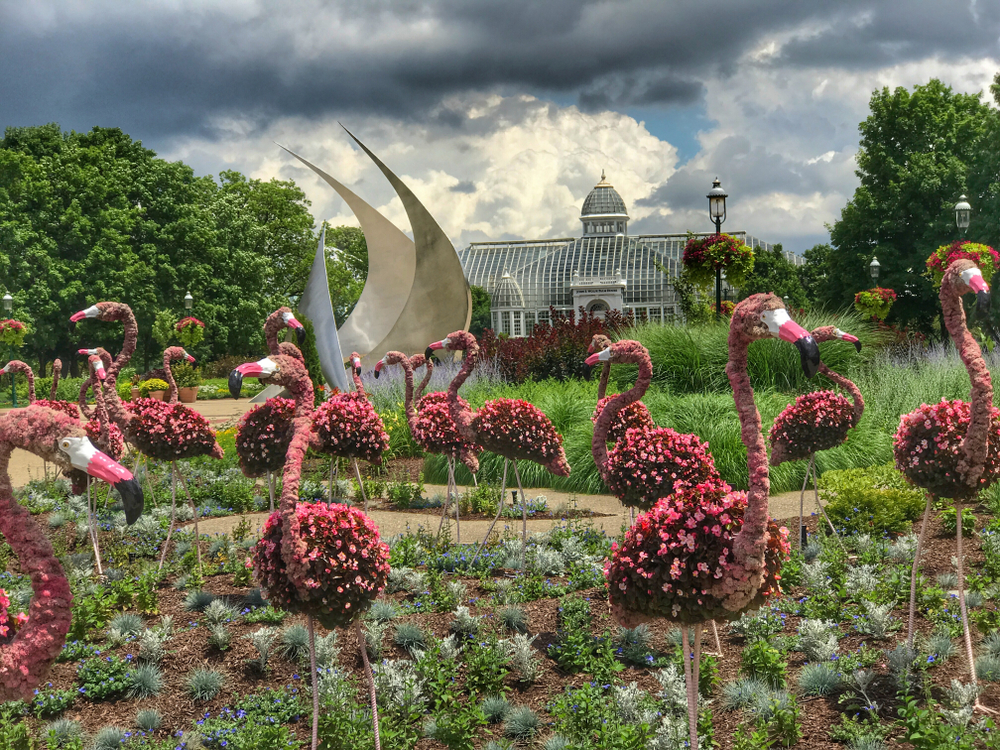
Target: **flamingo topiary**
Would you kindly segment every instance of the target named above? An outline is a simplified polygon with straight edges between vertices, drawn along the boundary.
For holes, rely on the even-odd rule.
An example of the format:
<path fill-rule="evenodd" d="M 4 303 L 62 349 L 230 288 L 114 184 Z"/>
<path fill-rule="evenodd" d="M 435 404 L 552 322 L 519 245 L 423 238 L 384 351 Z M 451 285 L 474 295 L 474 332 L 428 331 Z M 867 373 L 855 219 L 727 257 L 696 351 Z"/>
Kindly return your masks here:
<path fill-rule="evenodd" d="M 366 512 L 368 503 L 358 462 L 359 458 L 371 462 L 380 461 L 383 452 L 389 448 L 389 437 L 379 416 L 367 398 L 360 376 L 360 357 L 355 351 L 351 356 L 352 364 L 351 371 L 356 391 L 336 394 L 321 404 L 313 414 L 313 447 L 318 451 L 330 455 L 335 463 L 338 457 L 351 458 Z M 331 497 L 332 501 L 332 480 L 331 476 Z"/>
<path fill-rule="evenodd" d="M 557 476 L 569 476 L 570 470 L 562 444 L 562 438 L 544 413 L 529 402 L 517 399 L 499 399 L 488 401 L 478 411 L 473 411 L 459 398 L 458 390 L 477 365 L 479 346 L 475 336 L 465 331 L 456 331 L 444 339 L 430 344 L 424 356 L 429 360 L 434 350 L 465 351 L 465 357 L 462 367 L 449 385 L 449 410 L 459 433 L 467 440 L 503 457 L 505 462 L 497 513 L 472 561 L 482 552 L 503 509 L 507 462 L 512 461 L 522 503 L 522 564 L 526 553 L 527 531 L 527 506 L 517 464 L 518 459 L 534 461 Z"/>
<path fill-rule="evenodd" d="M 752 341 L 773 336 L 795 344 L 800 350 L 803 369 L 808 377 L 815 376 L 820 362 L 818 346 L 809 334 L 789 317 L 781 300 L 773 294 L 754 294 L 737 305 L 731 318 L 727 372 L 741 424 L 741 438 L 748 451 L 749 492 L 732 492 L 727 484 L 714 479 L 695 485 L 683 484 L 638 518 L 621 545 L 615 544 L 605 569 L 612 612 L 621 624 L 633 625 L 659 616 L 681 624 L 688 699 L 688 714 L 691 748 L 697 749 L 697 685 L 703 623 L 715 619 L 730 619 L 760 606 L 779 593 L 780 567 L 788 552 L 787 531 L 768 519 L 768 461 L 761 425 L 747 371 L 747 348 Z M 604 361 L 638 364 L 643 379 L 646 355 L 635 342 L 620 342 L 587 360 L 589 364 Z M 601 420 L 637 398 L 636 387 L 608 403 Z M 687 625 L 694 625 L 694 670 L 691 666 Z"/>
<path fill-rule="evenodd" d="M 53 362 L 53 368 L 52 383 L 50 389 L 49 401 L 53 401 L 57 400 L 57 390 L 62 368 L 62 362 L 60 358 L 55 358 Z"/>
<path fill-rule="evenodd" d="M 237 424 L 235 443 L 241 470 L 248 478 L 267 477 L 269 493 L 269 508 L 273 513 L 275 496 L 273 474 L 284 466 L 285 454 L 291 439 L 295 405 L 294 401 L 279 396 L 267 399 L 264 404 L 259 405 L 246 412 Z M 269 353 L 273 355 L 283 354 L 293 356 L 304 363 L 301 352 L 292 344 L 278 341 L 278 333 L 282 328 L 290 327 L 298 331 L 300 344 L 304 337 L 305 330 L 301 323 L 295 319 L 289 308 L 283 306 L 271 314 L 265 322 L 264 331 Z"/>
<path fill-rule="evenodd" d="M 194 364 L 196 360 L 192 355 L 188 354 L 184 348 L 177 346 L 172 346 L 164 349 L 163 360 L 163 366 L 147 373 L 143 379 L 161 379 L 168 383 L 168 390 L 164 399 L 167 403 L 174 404 L 178 403 L 179 392 L 170 366 L 171 362 L 185 358 L 189 363 Z"/>
<path fill-rule="evenodd" d="M 105 379 L 112 362 L 110 354 L 104 348 L 98 347 L 96 348 L 82 348 L 78 350 L 79 354 L 88 357 L 88 376 L 81 384 L 77 402 L 80 414 L 88 420 L 94 417 L 95 409 L 87 405 L 87 395 L 99 378 Z M 104 376 L 99 376 L 96 367 L 90 367 L 89 357 L 96 354 L 100 359 L 104 372 Z"/>
<path fill-rule="evenodd" d="M 6 374 L 10 374 L 13 379 L 15 373 L 19 372 L 25 375 L 28 384 L 29 398 L 29 404 L 36 402 L 36 396 L 33 369 L 26 363 L 19 360 L 11 360 L 0 369 L 0 375 Z"/>
<path fill-rule="evenodd" d="M 176 518 L 176 484 L 179 476 L 194 516 L 195 544 L 200 570 L 201 564 L 198 513 L 183 476 L 178 472 L 176 460 L 205 455 L 220 459 L 224 454 L 207 419 L 196 411 L 180 404 L 172 404 L 148 398 L 141 398 L 124 407 L 119 398 L 115 384 L 117 373 L 129 360 L 135 347 L 137 332 L 134 316 L 128 306 L 121 303 L 101 302 L 71 316 L 73 323 L 86 318 L 97 318 L 104 321 L 121 320 L 125 323 L 125 341 L 122 351 L 113 363 L 106 377 L 109 417 L 117 423 L 125 438 L 145 456 L 171 463 L 171 522 L 161 555 L 159 567 L 162 568 Z M 165 369 L 169 370 L 169 360 L 165 358 Z"/>
<path fill-rule="evenodd" d="M 815 468 L 815 452 L 836 447 L 846 441 L 849 430 L 856 427 L 864 411 L 864 400 L 859 388 L 850 380 L 821 363 L 819 371 L 850 394 L 851 403 L 843 396 L 829 390 L 813 392 L 800 396 L 777 416 L 767 437 L 772 447 L 770 463 L 776 466 L 785 461 L 809 459 L 800 497 L 799 535 L 801 548 L 805 543 L 804 514 L 804 494 L 810 475 L 813 476 L 817 505 L 839 542 L 839 536 L 819 500 L 817 472 Z M 815 328 L 811 333 L 817 343 L 833 340 L 843 340 L 854 344 L 859 353 L 862 346 L 858 338 L 833 326 Z"/>
<path fill-rule="evenodd" d="M 458 432 L 450 415 L 447 404 L 428 400 L 422 411 L 418 412 L 414 407 L 413 369 L 410 358 L 398 351 L 390 351 L 375 365 L 374 372 L 377 379 L 383 366 L 399 364 L 403 367 L 405 380 L 405 410 L 410 431 L 414 439 L 424 452 L 445 455 L 448 467 L 448 482 L 445 502 L 439 527 L 440 531 L 449 503 L 458 492 L 454 472 L 456 460 L 461 460 L 474 475 L 478 470 L 478 446 L 464 439 Z M 459 504 L 455 496 L 456 538 L 460 544 Z"/>
<path fill-rule="evenodd" d="M 626 432 L 630 427 L 647 428 L 654 428 L 654 423 L 646 405 L 639 400 L 630 404 L 619 411 L 613 423 L 609 426 L 606 437 L 608 442 L 617 443 L 624 438 Z M 610 363 L 604 362 L 598 386 L 597 403 L 595 410 L 591 418 L 592 422 L 596 424 L 608 400 L 606 393 L 610 372 Z M 605 350 L 612 345 L 612 341 L 605 334 L 595 334 L 588 348 L 588 355 Z"/>
<path fill-rule="evenodd" d="M 11 454 L 15 447 L 31 452 L 69 472 L 81 471 L 112 484 L 122 496 L 128 522 L 133 523 L 141 515 L 143 503 L 141 489 L 129 471 L 94 448 L 77 422 L 64 413 L 49 408 L 31 405 L 0 416 L 0 532 L 19 559 L 22 570 L 29 575 L 34 596 L 29 609 L 28 619 L 10 642 L 0 646 L 0 700 L 31 699 L 35 687 L 40 684 L 60 652 L 70 626 L 72 594 L 62 566 L 54 555 L 50 542 L 26 509 L 14 500 L 9 471 Z"/>
<path fill-rule="evenodd" d="M 993 391 L 990 374 L 979 346 L 968 329 L 961 298 L 965 293 L 976 292 L 979 312 L 989 311 L 990 292 L 980 270 L 972 260 L 960 259 L 951 263 L 943 275 L 939 295 L 946 327 L 970 376 L 971 386 L 970 401 L 943 401 L 932 406 L 925 404 L 902 418 L 894 440 L 894 454 L 896 466 L 910 482 L 927 491 L 927 499 L 911 573 L 911 588 L 907 645 L 912 649 L 914 636 L 917 572 L 929 515 L 935 497 L 956 500 L 959 603 L 967 657 L 973 684 L 977 684 L 964 593 L 961 502 L 970 500 L 993 483 L 1000 474 L 1000 412 L 992 405 Z"/>
<path fill-rule="evenodd" d="M 377 707 L 373 678 L 358 618 L 384 588 L 389 571 L 388 548 L 379 538 L 378 528 L 366 514 L 345 505 L 298 503 L 298 492 L 302 464 L 313 437 L 312 407 L 314 398 L 313 387 L 304 365 L 293 356 L 278 354 L 239 367 L 230 374 L 230 392 L 238 399 L 244 376 L 258 377 L 262 382 L 284 386 L 294 396 L 295 410 L 291 437 L 284 466 L 279 510 L 270 515 L 251 557 L 254 573 L 266 597 L 285 609 L 307 614 L 311 661 L 313 704 L 312 746 L 316 750 L 318 739 L 318 698 L 315 650 L 314 618 L 329 628 L 348 625 L 354 621 L 369 687 L 376 747 L 380 748 Z"/>

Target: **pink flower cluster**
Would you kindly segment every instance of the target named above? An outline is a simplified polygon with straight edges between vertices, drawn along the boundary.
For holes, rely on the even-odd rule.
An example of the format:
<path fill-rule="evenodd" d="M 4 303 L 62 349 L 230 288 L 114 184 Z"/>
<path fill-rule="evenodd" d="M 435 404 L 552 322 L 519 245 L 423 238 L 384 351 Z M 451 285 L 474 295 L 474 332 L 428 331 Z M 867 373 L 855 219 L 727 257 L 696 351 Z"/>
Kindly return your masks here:
<path fill-rule="evenodd" d="M 123 434 L 117 425 L 113 423 L 109 423 L 108 434 L 108 444 L 105 444 L 101 436 L 101 423 L 96 419 L 92 419 L 84 425 L 84 429 L 88 437 L 96 447 L 117 462 L 124 453 L 125 442 Z"/>
<path fill-rule="evenodd" d="M 5 589 L 0 589 L 0 638 L 5 638 L 9 635 L 15 634 L 28 620 L 28 615 L 22 612 L 19 613 L 11 620 L 9 616 L 9 610 L 10 602 Z"/>
<path fill-rule="evenodd" d="M 326 628 L 346 626 L 366 610 L 384 588 L 390 568 L 388 545 L 380 541 L 378 528 L 371 518 L 358 509 L 339 504 L 298 503 L 295 510 L 300 526 L 300 535 L 306 550 L 302 561 L 308 572 L 302 580 L 290 581 L 281 553 L 282 523 L 280 512 L 271 514 L 264 526 L 261 539 L 253 548 L 251 562 L 257 580 L 267 598 L 282 609 L 314 615 Z"/>
<path fill-rule="evenodd" d="M 558 458 L 561 452 L 562 438 L 542 411 L 525 400 L 504 398 L 488 401 L 476 414 L 477 422 L 476 431 L 490 436 L 491 449 L 508 457 L 531 460 L 544 464 Z"/>
<path fill-rule="evenodd" d="M 295 402 L 290 399 L 277 397 L 268 399 L 265 403 L 250 410 L 241 418 L 237 426 L 235 442 L 237 454 L 242 472 L 249 477 L 257 477 L 265 475 L 269 471 L 278 471 L 283 467 L 287 451 L 293 435 L 293 422 L 295 415 Z"/>
<path fill-rule="evenodd" d="M 806 459 L 813 453 L 838 446 L 845 441 L 848 430 L 852 427 L 853 407 L 845 397 L 829 390 L 823 390 L 801 395 L 777 416 L 767 437 L 772 447 L 771 464 L 777 465 L 785 461 Z"/>
<path fill-rule="evenodd" d="M 190 325 L 195 325 L 205 329 L 205 324 L 196 318 L 192 317 L 186 317 L 177 322 L 175 327 L 178 332 Z"/>
<path fill-rule="evenodd" d="M 640 401 L 635 401 L 618 411 L 611 425 L 608 430 L 607 441 L 617 443 L 623 439 L 629 429 L 634 428 L 640 429 L 653 428 L 654 424 L 647 407 Z M 599 400 L 591 418 L 592 422 L 596 424 L 607 403 L 616 396 L 609 396 Z"/>
<path fill-rule="evenodd" d="M 196 411 L 180 404 L 169 404 L 152 398 L 141 398 L 131 402 L 127 406 L 135 415 L 133 426 L 136 445 L 142 453 L 159 460 L 170 461 L 206 455 L 222 458 L 222 450 L 215 440 L 215 434 L 206 418 Z"/>
<path fill-rule="evenodd" d="M 990 246 L 963 239 L 937 248 L 927 259 L 926 266 L 936 286 L 940 285 L 945 272 L 954 260 L 965 259 L 972 260 L 981 270 L 984 280 L 989 283 L 993 274 L 1000 266 L 1000 254 Z"/>
<path fill-rule="evenodd" d="M 78 406 L 74 403 L 63 400 L 36 399 L 33 403 L 35 405 L 55 410 L 63 413 L 76 420 L 80 420 L 80 412 Z"/>
<path fill-rule="evenodd" d="M 451 416 L 447 392 L 432 392 L 420 398 L 417 404 L 417 419 L 413 435 L 422 448 L 429 453 L 440 454 L 452 457 L 457 457 L 469 451 L 477 452 L 480 448 L 461 437 Z M 468 409 L 469 405 L 463 398 L 459 397 L 459 402 L 464 409 Z"/>
<path fill-rule="evenodd" d="M 854 305 L 859 312 L 882 321 L 888 314 L 897 297 L 895 291 L 889 288 L 875 287 L 870 289 L 858 292 L 855 296 Z"/>
<path fill-rule="evenodd" d="M 970 403 L 959 400 L 951 401 L 944 400 L 934 405 L 923 404 L 916 410 L 902 417 L 894 442 L 895 466 L 913 483 L 938 497 L 968 500 L 995 481 L 1000 473 L 1000 410 L 992 406 L 988 437 L 988 450 L 983 473 L 978 483 L 972 486 L 965 483 L 959 470 L 959 463 L 963 461 L 964 455 L 961 446 L 969 426 L 970 416 Z"/>
<path fill-rule="evenodd" d="M 0 333 L 4 333 L 8 331 L 20 332 L 24 330 L 24 324 L 18 320 L 12 319 L 0 320 Z"/>
<path fill-rule="evenodd" d="M 713 595 L 713 589 L 734 564 L 733 543 L 742 526 L 747 503 L 746 492 L 734 492 L 723 481 L 711 481 L 692 486 L 679 487 L 675 494 L 658 502 L 652 509 L 642 514 L 627 532 L 621 545 L 614 543 L 604 571 L 609 587 L 609 600 L 615 610 L 636 613 L 649 617 L 665 617 L 675 622 L 698 623 L 732 614 L 725 609 L 722 598 Z M 770 521 L 768 527 L 768 546 L 765 555 L 765 576 L 757 598 L 765 600 L 780 594 L 780 568 L 790 551 L 786 529 Z"/>
<path fill-rule="evenodd" d="M 682 486 L 722 481 L 706 444 L 693 434 L 681 434 L 671 428 L 629 429 L 623 438 L 609 450 L 605 477 L 610 489 L 626 506 L 649 509 L 662 499 L 670 496 Z"/>
<path fill-rule="evenodd" d="M 373 462 L 379 461 L 383 452 L 389 448 L 389 437 L 378 414 L 364 395 L 356 392 L 335 395 L 321 404 L 313 414 L 313 427 L 316 434 L 316 446 L 321 452 L 342 457 L 357 458 Z"/>
<path fill-rule="evenodd" d="M 698 284 L 706 284 L 714 281 L 716 271 L 721 269 L 726 272 L 727 280 L 737 287 L 753 269 L 754 259 L 753 251 L 741 239 L 725 234 L 715 234 L 704 237 L 693 237 L 689 239 L 683 252 L 682 261 L 693 281 Z"/>

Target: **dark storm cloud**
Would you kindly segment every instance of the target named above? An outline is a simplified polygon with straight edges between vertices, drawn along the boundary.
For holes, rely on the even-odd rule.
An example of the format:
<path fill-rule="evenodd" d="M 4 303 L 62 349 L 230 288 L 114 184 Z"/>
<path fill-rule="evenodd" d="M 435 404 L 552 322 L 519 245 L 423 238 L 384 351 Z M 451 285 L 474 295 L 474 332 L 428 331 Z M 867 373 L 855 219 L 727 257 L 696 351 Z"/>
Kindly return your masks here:
<path fill-rule="evenodd" d="M 117 125 L 148 137 L 215 133 L 220 119 L 233 118 L 244 128 L 264 127 L 277 116 L 388 115 L 411 121 L 436 120 L 451 129 L 486 127 L 443 105 L 450 94 L 485 90 L 575 97 L 585 109 L 650 105 L 686 105 L 702 97 L 704 79 L 727 71 L 770 32 L 794 34 L 772 64 L 797 66 L 831 64 L 854 67 L 935 54 L 950 56 L 995 54 L 1000 18 L 1000 4 L 979 2 L 975 21 L 971 10 L 929 0 L 921 4 L 846 0 L 836 3 L 811 3 L 798 0 L 737 0 L 724 4 L 687 0 L 637 0 L 619 3 L 566 0 L 388 1 L 325 3 L 314 0 L 275 3 L 264 12 L 251 3 L 121 3 L 99 2 L 29 3 L 0 1 L 0 124 L 12 125 L 59 121 L 65 126 Z"/>
<path fill-rule="evenodd" d="M 477 189 L 474 183 L 471 181 L 465 180 L 467 181 L 461 181 L 450 188 L 451 191 L 456 193 L 469 194 L 475 193 Z"/>

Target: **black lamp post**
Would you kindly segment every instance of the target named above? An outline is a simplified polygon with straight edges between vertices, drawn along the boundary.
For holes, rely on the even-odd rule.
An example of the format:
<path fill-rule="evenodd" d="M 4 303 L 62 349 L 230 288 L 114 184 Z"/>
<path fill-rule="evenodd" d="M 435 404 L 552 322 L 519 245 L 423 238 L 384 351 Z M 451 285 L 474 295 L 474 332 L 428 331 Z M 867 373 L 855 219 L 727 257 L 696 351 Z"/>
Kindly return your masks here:
<path fill-rule="evenodd" d="M 961 195 L 959 201 L 954 208 L 957 226 L 961 232 L 963 237 L 970 224 L 971 206 L 968 202 L 965 195 Z"/>
<path fill-rule="evenodd" d="M 876 257 L 873 256 L 873 258 L 869 265 L 869 271 L 874 283 L 877 285 L 878 278 L 880 270 L 880 264 Z"/>
<path fill-rule="evenodd" d="M 716 234 L 721 234 L 721 224 L 726 220 L 726 202 L 727 194 L 721 186 L 720 180 L 716 177 L 713 182 L 713 186 L 708 195 L 710 217 L 715 224 Z M 716 314 L 718 319 L 722 320 L 721 300 L 721 268 L 717 268 L 716 273 Z"/>
<path fill-rule="evenodd" d="M 11 313 L 13 308 L 13 298 L 8 291 L 2 298 L 3 302 L 3 306 L 6 313 Z M 11 372 L 12 408 L 17 408 L 15 378 L 15 373 Z M 11 347 L 8 359 L 13 359 L 13 347 Z"/>

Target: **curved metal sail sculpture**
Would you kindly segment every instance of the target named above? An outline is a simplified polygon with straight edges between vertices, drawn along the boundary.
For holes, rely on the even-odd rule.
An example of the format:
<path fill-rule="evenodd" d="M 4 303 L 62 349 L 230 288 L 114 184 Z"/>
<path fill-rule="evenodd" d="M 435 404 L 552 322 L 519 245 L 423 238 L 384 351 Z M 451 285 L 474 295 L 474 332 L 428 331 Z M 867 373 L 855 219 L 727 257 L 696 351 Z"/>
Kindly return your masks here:
<path fill-rule="evenodd" d="M 422 351 L 428 342 L 457 329 L 467 329 L 472 315 L 471 293 L 456 252 L 442 229 L 408 187 L 359 140 L 347 131 L 384 174 L 400 198 L 411 224 L 414 240 L 410 239 L 376 210 L 341 183 L 299 155 L 282 146 L 336 190 L 355 214 L 365 235 L 369 254 L 369 271 L 364 289 L 355 308 L 339 330 L 341 351 L 347 354 L 355 350 L 366 360 L 370 354 L 377 358 L 390 349 L 408 352 Z M 334 344 L 317 338 L 317 349 L 332 349 Z"/>

